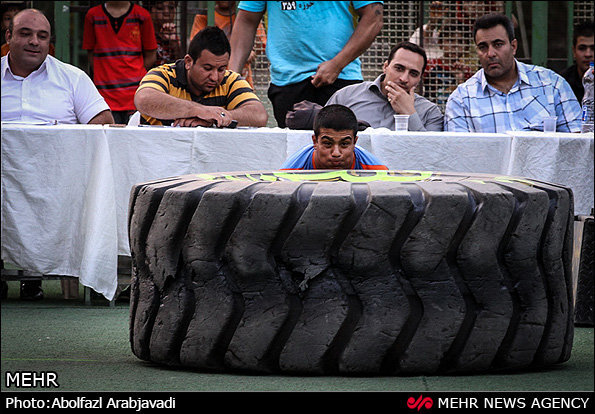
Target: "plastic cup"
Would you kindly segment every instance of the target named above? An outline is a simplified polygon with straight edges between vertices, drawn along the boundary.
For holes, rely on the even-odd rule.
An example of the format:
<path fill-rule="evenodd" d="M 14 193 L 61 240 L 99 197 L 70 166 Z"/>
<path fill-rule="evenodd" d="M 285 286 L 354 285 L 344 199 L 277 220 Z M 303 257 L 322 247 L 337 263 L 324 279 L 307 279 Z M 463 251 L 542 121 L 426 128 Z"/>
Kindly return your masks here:
<path fill-rule="evenodd" d="M 395 131 L 408 131 L 408 127 L 409 115 L 394 115 L 395 123 Z"/>
<path fill-rule="evenodd" d="M 548 116 L 543 119 L 543 132 L 556 132 L 556 129 L 557 117 Z"/>

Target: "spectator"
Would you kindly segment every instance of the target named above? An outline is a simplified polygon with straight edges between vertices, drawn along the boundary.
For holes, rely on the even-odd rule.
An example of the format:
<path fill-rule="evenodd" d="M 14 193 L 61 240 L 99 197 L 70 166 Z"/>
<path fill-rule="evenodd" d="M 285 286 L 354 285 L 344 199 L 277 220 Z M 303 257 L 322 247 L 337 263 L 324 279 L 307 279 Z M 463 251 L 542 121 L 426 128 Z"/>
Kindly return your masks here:
<path fill-rule="evenodd" d="M 441 1 L 432 1 L 429 8 L 429 19 L 427 23 L 422 26 L 423 30 L 423 47 L 426 52 L 428 60 L 439 59 L 443 57 L 443 52 L 440 46 L 440 36 L 443 20 L 446 14 Z M 408 41 L 421 46 L 420 32 L 420 28 L 417 28 Z"/>
<path fill-rule="evenodd" d="M 440 110 L 436 105 L 425 98 L 415 93 L 415 89 L 420 81 L 426 67 L 427 59 L 424 49 L 417 45 L 409 42 L 402 42 L 394 46 L 383 66 L 383 73 L 373 81 L 368 81 L 346 87 L 336 92 L 329 100 L 327 104 L 342 104 L 353 110 L 358 119 L 365 121 L 375 128 L 382 127 L 395 130 L 394 114 L 409 114 L 409 131 L 443 131 L 443 116 Z"/>
<path fill-rule="evenodd" d="M 582 83 L 582 79 L 590 64 L 594 59 L 594 38 L 593 21 L 587 21 L 578 25 L 574 28 L 573 41 L 573 50 L 574 64 L 566 69 L 561 74 L 569 83 L 579 103 L 582 102 L 584 94 L 584 88 Z"/>
<path fill-rule="evenodd" d="M 231 38 L 232 29 L 236 18 L 236 12 L 235 1 L 215 1 L 214 17 L 216 26 L 223 30 L 229 39 Z M 250 53 L 242 70 L 241 74 L 248 82 L 253 89 L 254 85 L 252 70 L 252 65 L 256 58 L 259 49 L 264 50 L 266 46 L 266 33 L 262 23 L 259 23 L 256 35 L 256 41 Z M 192 38 L 201 30 L 207 26 L 207 14 L 197 14 L 194 19 L 190 37 Z"/>
<path fill-rule="evenodd" d="M 1 49 L 2 53 L 1 56 L 5 56 L 8 52 L 8 45 L 6 42 L 6 32 L 8 29 L 13 17 L 20 11 L 24 9 L 25 7 L 24 3 L 12 3 L 2 2 L 0 5 L 0 14 L 2 19 L 1 24 Z"/>
<path fill-rule="evenodd" d="M 316 115 L 314 122 L 314 134 L 312 138 L 313 144 L 305 147 L 294 154 L 281 166 L 281 170 L 341 169 L 352 170 L 387 170 L 388 168 L 384 165 L 373 155 L 357 145 L 358 120 L 352 110 L 342 105 L 329 105 L 322 108 Z"/>
<path fill-rule="evenodd" d="M 167 63 L 171 63 L 183 57 L 181 42 L 175 21 L 175 17 L 177 1 L 147 1 L 143 3 L 150 12 L 155 34 L 157 44 L 156 59 L 152 66 L 153 68 Z"/>
<path fill-rule="evenodd" d="M 266 110 L 246 81 L 237 73 L 227 70 L 230 53 L 230 44 L 224 32 L 215 26 L 210 26 L 200 32 L 192 39 L 186 57 L 174 63 L 164 65 L 153 69 L 143 78 L 135 96 L 135 103 L 142 116 L 142 122 L 155 125 L 170 124 L 173 119 L 173 126 L 228 126 L 234 119 L 239 125 L 256 126 L 265 126 L 267 121 Z"/>
<path fill-rule="evenodd" d="M 382 2 L 363 1 L 359 2 L 342 1 L 324 2 L 295 2 L 243 1 L 238 6 L 239 10 L 231 39 L 232 49 L 230 68 L 237 71 L 243 67 L 253 47 L 256 30 L 266 10 L 268 16 L 267 49 L 267 56 L 270 62 L 271 82 L 268 91 L 268 96 L 272 104 L 275 118 L 279 127 L 285 127 L 286 114 L 298 102 L 305 100 L 324 105 L 333 93 L 345 86 L 363 81 L 359 57 L 372 43 L 382 27 Z M 354 8 L 359 20 L 356 28 L 349 6 Z"/>
<path fill-rule="evenodd" d="M 111 109 L 117 124 L 126 124 L 135 109 L 133 100 L 135 92 L 141 79 L 152 66 L 156 58 L 157 45 L 152 21 L 149 12 L 145 9 L 128 1 L 109 1 L 94 7 L 87 12 L 85 19 L 83 38 L 83 49 L 88 50 L 90 66 L 94 81 L 99 91 L 106 100 Z"/>
<path fill-rule="evenodd" d="M 482 17 L 476 21 L 473 34 L 477 48 L 477 52 L 482 68 L 452 93 L 448 100 L 445 112 L 445 130 L 450 131 L 479 132 L 502 132 L 518 130 L 542 130 L 544 116 L 557 116 L 557 131 L 578 132 L 581 126 L 581 108 L 566 80 L 551 70 L 534 65 L 525 64 L 516 60 L 517 41 L 514 36 L 514 28 L 510 19 L 504 15 L 493 14 Z"/>
<path fill-rule="evenodd" d="M 6 33 L 6 38 L 10 48 L 9 54 L 1 58 L 1 121 L 18 121 L 28 123 L 60 123 L 73 124 L 77 123 L 100 124 L 113 123 L 114 121 L 108 106 L 97 90 L 88 76 L 81 70 L 48 55 L 50 47 L 51 26 L 48 20 L 38 9 L 25 9 L 14 16 Z M 43 298 L 43 292 L 40 281 L 21 281 L 20 297 L 25 300 L 38 300 Z"/>
<path fill-rule="evenodd" d="M 424 93 L 435 101 L 440 107 L 445 105 L 451 93 L 455 90 L 458 85 L 463 83 L 472 76 L 471 62 L 466 58 L 466 51 L 471 41 L 471 33 L 458 31 L 459 27 L 454 25 L 444 27 L 439 36 L 439 47 L 443 52 L 441 58 L 432 59 L 428 58 L 428 64 L 424 76 Z"/>

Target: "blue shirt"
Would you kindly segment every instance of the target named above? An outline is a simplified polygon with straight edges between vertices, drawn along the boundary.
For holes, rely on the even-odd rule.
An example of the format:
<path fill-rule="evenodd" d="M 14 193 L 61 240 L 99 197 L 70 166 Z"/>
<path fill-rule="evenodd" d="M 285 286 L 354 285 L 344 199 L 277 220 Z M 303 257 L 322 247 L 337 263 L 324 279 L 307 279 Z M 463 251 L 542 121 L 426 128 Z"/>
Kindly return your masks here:
<path fill-rule="evenodd" d="M 314 163 L 314 155 L 315 151 L 314 147 L 311 143 L 295 153 L 283 163 L 280 169 L 283 170 L 311 170 L 318 169 Z M 353 165 L 348 169 L 353 170 L 387 170 L 388 168 L 372 154 L 360 147 L 356 145 L 354 151 L 355 156 Z"/>
<path fill-rule="evenodd" d="M 260 12 L 267 11 L 268 19 L 266 54 L 271 64 L 270 70 L 272 83 L 277 86 L 283 86 L 300 82 L 315 74 L 319 64 L 335 57 L 343 48 L 355 30 L 355 19 L 350 9 L 350 5 L 356 10 L 370 4 L 379 2 L 364 1 L 241 1 L 238 6 L 239 9 L 251 12 Z M 346 66 L 339 75 L 340 80 L 363 80 L 359 57 Z"/>
<path fill-rule="evenodd" d="M 511 131 L 543 130 L 543 119 L 548 116 L 557 116 L 557 132 L 580 132 L 582 115 L 581 108 L 571 88 L 565 79 L 553 71 L 539 66 L 525 64 L 515 60 L 519 75 L 518 80 L 508 93 L 504 93 L 489 85 L 482 69 L 455 90 L 448 99 L 445 111 L 445 131 L 496 133 Z"/>

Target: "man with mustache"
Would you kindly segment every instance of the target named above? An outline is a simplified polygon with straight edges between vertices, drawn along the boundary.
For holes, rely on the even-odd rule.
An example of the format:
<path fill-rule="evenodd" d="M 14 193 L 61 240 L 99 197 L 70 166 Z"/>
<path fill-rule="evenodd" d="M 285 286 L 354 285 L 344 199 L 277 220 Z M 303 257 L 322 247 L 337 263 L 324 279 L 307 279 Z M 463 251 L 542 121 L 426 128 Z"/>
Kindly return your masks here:
<path fill-rule="evenodd" d="M 368 122 L 372 128 L 382 128 L 395 129 L 394 114 L 410 114 L 408 131 L 442 131 L 443 125 L 443 116 L 438 106 L 414 92 L 421 80 L 427 64 L 427 59 L 424 49 L 417 45 L 409 42 L 403 42 L 394 46 L 383 66 L 383 74 L 374 80 L 348 86 L 336 92 L 329 100 L 326 105 L 339 104 L 349 107 L 355 114 L 358 119 Z"/>
<path fill-rule="evenodd" d="M 242 79 L 240 74 L 227 69 L 231 50 L 229 42 L 224 32 L 216 26 L 210 26 L 197 33 L 191 41 L 186 56 L 176 62 L 160 66 L 149 71 L 142 80 L 135 94 L 134 103 L 142 116 L 141 123 L 155 125 L 169 125 L 185 127 L 208 126 L 227 127 L 235 120 L 239 126 L 265 126 L 268 118 L 265 108 L 246 80 Z"/>
<path fill-rule="evenodd" d="M 50 49 L 51 27 L 49 21 L 38 9 L 25 9 L 14 16 L 5 34 L 9 48 L 9 53 L 1 58 L 1 121 L 6 122 L 60 124 L 110 124 L 114 122 L 113 116 L 104 98 L 100 95 L 92 81 L 85 72 L 71 65 L 64 63 L 48 54 Z M 20 296 L 22 300 L 39 300 L 44 298 L 40 280 L 21 281 Z M 78 280 L 70 284 L 62 284 L 78 292 Z M 2 290 L 7 287 L 3 283 Z"/>
<path fill-rule="evenodd" d="M 525 64 L 516 60 L 517 41 L 515 37 L 513 24 L 507 16 L 499 14 L 484 15 L 475 22 L 474 35 L 477 52 L 482 68 L 466 82 L 458 86 L 448 99 L 445 111 L 445 130 L 450 131 L 490 133 L 500 133 L 511 131 L 543 130 L 543 118 L 550 116 L 557 117 L 557 132 L 579 132 L 581 128 L 581 108 L 569 84 L 563 77 L 548 69 L 535 65 Z"/>
<path fill-rule="evenodd" d="M 10 46 L 10 52 L 1 59 L 2 121 L 21 121 L 27 123 L 37 122 L 75 124 L 102 124 L 114 122 L 110 109 L 93 84 L 90 78 L 81 70 L 71 65 L 64 63 L 49 55 L 51 28 L 49 21 L 38 9 L 25 9 L 14 16 L 6 35 L 7 41 Z"/>

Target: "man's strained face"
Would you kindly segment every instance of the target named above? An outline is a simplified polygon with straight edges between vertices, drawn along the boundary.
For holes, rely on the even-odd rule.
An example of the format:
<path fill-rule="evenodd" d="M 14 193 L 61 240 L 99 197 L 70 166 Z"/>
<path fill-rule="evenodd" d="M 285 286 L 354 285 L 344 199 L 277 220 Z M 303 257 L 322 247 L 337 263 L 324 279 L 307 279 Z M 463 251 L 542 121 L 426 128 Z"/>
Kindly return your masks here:
<path fill-rule="evenodd" d="M 198 95 L 208 94 L 212 92 L 222 83 L 229 61 L 229 53 L 218 56 L 205 49 L 201 52 L 199 56 L 194 62 L 188 54 L 184 58 L 187 71 L 187 78 L 191 91 Z"/>
<path fill-rule="evenodd" d="M 357 139 L 354 135 L 352 130 L 342 130 L 338 131 L 333 129 L 325 128 L 320 128 L 319 134 L 312 137 L 315 150 L 314 161 L 316 169 L 351 169 L 354 163 L 355 157 L 354 151 Z"/>

